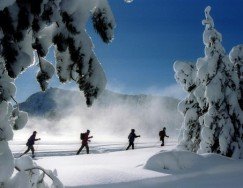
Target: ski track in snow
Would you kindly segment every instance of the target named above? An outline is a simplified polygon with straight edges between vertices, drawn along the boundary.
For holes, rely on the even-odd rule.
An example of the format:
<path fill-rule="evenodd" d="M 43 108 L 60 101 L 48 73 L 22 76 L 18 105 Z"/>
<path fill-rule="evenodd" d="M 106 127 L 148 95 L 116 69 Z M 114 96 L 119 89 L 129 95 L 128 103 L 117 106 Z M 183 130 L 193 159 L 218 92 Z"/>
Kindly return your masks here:
<path fill-rule="evenodd" d="M 80 148 L 81 144 L 79 143 L 62 143 L 58 144 L 47 143 L 45 144 L 35 144 L 34 149 L 35 147 L 35 151 L 36 157 L 42 157 L 61 156 L 68 156 L 75 155 L 78 149 Z M 124 151 L 128 145 L 128 143 L 114 143 L 110 144 L 106 143 L 95 143 L 93 144 L 89 144 L 90 152 L 90 154 L 97 154 L 108 153 L 113 152 Z M 12 143 L 11 142 L 10 147 L 13 152 L 15 158 L 16 158 L 27 149 L 26 145 L 22 143 L 21 143 L 16 144 Z M 156 147 L 160 148 L 160 142 L 148 142 L 146 143 L 135 143 L 135 149 L 150 148 Z M 171 141 L 173 142 L 168 143 L 166 147 L 170 147 L 170 146 L 174 147 L 176 145 L 176 141 Z M 79 155 L 86 154 L 86 152 L 85 147 Z M 32 152 L 27 153 L 30 155 L 31 153 Z"/>
<path fill-rule="evenodd" d="M 84 149 L 79 156 L 74 155 L 80 146 L 78 143 L 72 144 L 50 144 L 38 145 L 35 162 L 39 165 L 47 169 L 57 169 L 58 176 L 67 188 L 108 188 L 113 187 L 120 188 L 124 187 L 129 188 L 144 188 L 148 187 L 163 188 L 215 188 L 219 187 L 222 188 L 226 187 L 243 188 L 243 160 L 235 160 L 213 154 L 211 155 L 202 155 L 198 156 L 189 152 L 178 152 L 173 150 L 176 146 L 176 142 L 167 142 L 165 147 L 160 147 L 159 143 L 137 143 L 134 150 L 125 151 L 126 143 L 115 143 L 111 144 L 107 143 L 96 143 L 90 144 L 91 154 L 87 155 Z M 17 156 L 20 148 L 25 145 L 13 144 L 11 146 L 15 156 Z M 163 162 L 168 166 L 163 168 Z M 150 163 L 149 168 L 148 166 L 148 160 Z"/>

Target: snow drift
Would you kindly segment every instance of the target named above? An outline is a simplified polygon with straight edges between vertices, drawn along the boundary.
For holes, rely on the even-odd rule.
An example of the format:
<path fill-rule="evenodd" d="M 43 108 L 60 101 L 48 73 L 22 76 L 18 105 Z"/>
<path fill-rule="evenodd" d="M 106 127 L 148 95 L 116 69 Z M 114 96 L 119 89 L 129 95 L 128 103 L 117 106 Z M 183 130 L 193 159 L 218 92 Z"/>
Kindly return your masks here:
<path fill-rule="evenodd" d="M 145 169 L 152 170 L 160 172 L 165 172 L 165 170 L 168 170 L 176 172 L 177 171 L 181 171 L 186 169 L 190 169 L 196 166 L 196 165 L 199 161 L 203 160 L 203 157 L 194 153 L 187 151 L 183 151 L 174 150 L 170 151 L 163 152 L 165 151 L 163 151 L 156 154 L 149 159 L 144 167 Z"/>

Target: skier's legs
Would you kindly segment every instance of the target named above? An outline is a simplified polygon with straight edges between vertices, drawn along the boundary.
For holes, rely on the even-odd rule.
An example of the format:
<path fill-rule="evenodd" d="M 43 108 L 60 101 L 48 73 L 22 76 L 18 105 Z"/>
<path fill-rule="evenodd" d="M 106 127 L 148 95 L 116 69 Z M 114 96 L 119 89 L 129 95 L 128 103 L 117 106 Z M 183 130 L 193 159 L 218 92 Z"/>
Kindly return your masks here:
<path fill-rule="evenodd" d="M 164 146 L 164 138 L 161 138 L 162 143 L 161 146 Z"/>
<path fill-rule="evenodd" d="M 134 143 L 132 141 L 132 145 L 131 143 L 132 146 L 132 149 L 134 149 Z"/>
<path fill-rule="evenodd" d="M 77 152 L 76 155 L 77 155 L 81 152 L 84 147 L 83 143 L 80 148 Z"/>
<path fill-rule="evenodd" d="M 32 153 L 32 157 L 36 156 L 34 155 L 34 151 L 35 151 L 33 146 L 34 145 L 30 146 L 30 149 Z"/>
<path fill-rule="evenodd" d="M 30 151 L 30 147 L 29 145 L 27 149 L 22 155 L 21 153 L 20 157 L 24 155 Z"/>
<path fill-rule="evenodd" d="M 127 151 L 130 147 L 131 145 L 132 147 L 132 143 L 130 141 L 129 144 L 127 148 L 126 149 Z"/>
<path fill-rule="evenodd" d="M 89 154 L 89 148 L 88 143 L 86 146 L 85 144 L 87 154 Z"/>

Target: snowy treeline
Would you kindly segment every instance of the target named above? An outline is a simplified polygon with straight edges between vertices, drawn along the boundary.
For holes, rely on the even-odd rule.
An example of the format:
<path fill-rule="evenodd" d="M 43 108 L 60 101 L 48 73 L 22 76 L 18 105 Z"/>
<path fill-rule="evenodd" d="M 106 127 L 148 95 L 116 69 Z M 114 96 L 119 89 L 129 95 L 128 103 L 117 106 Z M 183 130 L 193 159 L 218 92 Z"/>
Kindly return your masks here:
<path fill-rule="evenodd" d="M 36 187 L 48 187 L 43 180 L 45 175 L 49 176 L 53 181 L 53 187 L 63 187 L 62 183 L 57 179 L 55 172 L 45 170 L 38 166 L 29 158 L 23 157 L 15 161 L 8 145 L 8 141 L 13 138 L 13 130 L 18 130 L 24 127 L 28 119 L 27 113 L 19 111 L 18 107 L 14 108 L 9 101 L 14 98 L 16 90 L 14 83 L 15 78 L 33 64 L 35 59 L 39 66 L 40 70 L 37 74 L 37 80 L 40 84 L 42 91 L 46 90 L 48 83 L 55 71 L 54 66 L 45 59 L 48 50 L 51 45 L 55 46 L 56 66 L 57 74 L 61 82 L 75 81 L 85 96 L 87 105 L 91 105 L 93 101 L 101 92 L 104 89 L 106 82 L 105 74 L 93 50 L 93 45 L 91 39 L 85 29 L 86 23 L 90 16 L 93 23 L 94 28 L 105 43 L 111 42 L 113 38 L 113 34 L 115 26 L 115 21 L 107 0 L 5 0 L 0 0 L 0 95 L 0 187 L 17 187 L 21 188 Z M 19 171 L 12 177 L 14 169 Z"/>
<path fill-rule="evenodd" d="M 243 45 L 239 45 L 233 48 L 228 56 L 221 43 L 222 41 L 222 35 L 215 29 L 213 19 L 210 15 L 211 6 L 205 9 L 205 19 L 201 22 L 205 27 L 203 35 L 203 40 L 205 47 L 205 56 L 197 59 L 197 63 L 190 63 L 177 61 L 174 63 L 175 77 L 176 79 L 188 93 L 187 98 L 180 102 L 178 106 L 179 111 L 184 115 L 184 121 L 181 129 L 181 133 L 178 147 L 187 150 L 199 153 L 216 153 L 235 158 L 243 158 L 243 112 L 240 106 L 240 102 L 242 105 L 243 93 L 242 75 L 243 69 Z"/>

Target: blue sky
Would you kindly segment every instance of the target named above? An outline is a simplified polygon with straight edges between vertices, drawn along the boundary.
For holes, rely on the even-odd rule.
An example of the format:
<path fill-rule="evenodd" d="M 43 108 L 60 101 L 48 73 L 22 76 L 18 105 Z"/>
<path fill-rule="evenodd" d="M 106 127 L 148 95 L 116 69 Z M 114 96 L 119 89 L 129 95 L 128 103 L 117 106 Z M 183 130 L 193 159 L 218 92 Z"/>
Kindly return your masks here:
<path fill-rule="evenodd" d="M 130 94 L 145 93 L 151 93 L 157 95 L 165 95 L 178 96 L 182 95 L 181 88 L 176 86 L 176 82 L 174 78 L 173 65 L 174 61 L 179 60 L 196 61 L 196 58 L 204 56 L 204 48 L 202 40 L 202 33 L 204 28 L 201 22 L 204 17 L 204 8 L 209 4 L 212 8 L 211 16 L 213 16 L 216 29 L 223 34 L 223 45 L 228 53 L 233 46 L 243 43 L 243 1 L 239 0 L 216 0 L 212 1 L 204 0 L 134 0 L 133 3 L 128 4 L 121 0 L 109 0 L 110 4 L 117 22 L 114 41 L 108 45 L 104 44 L 89 24 L 87 29 L 91 36 L 95 47 L 95 52 L 103 67 L 106 73 L 108 83 L 107 88 L 112 90 Z M 40 90 L 35 78 L 38 68 L 33 66 L 16 80 L 17 89 L 17 100 L 22 101 L 26 99 L 29 95 Z M 50 86 L 54 87 L 69 88 L 75 88 L 75 84 L 67 84 L 63 85 L 58 83 L 57 78 L 54 78 L 51 82 Z M 54 63 L 53 55 L 49 55 L 49 59 Z"/>

